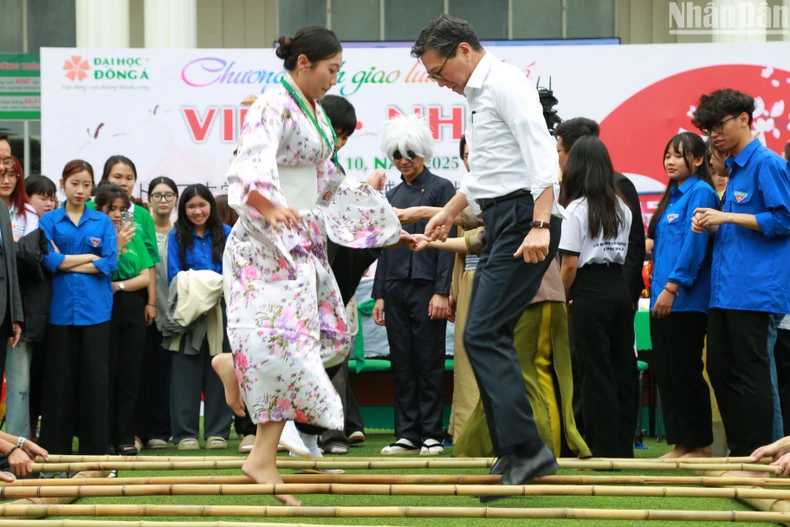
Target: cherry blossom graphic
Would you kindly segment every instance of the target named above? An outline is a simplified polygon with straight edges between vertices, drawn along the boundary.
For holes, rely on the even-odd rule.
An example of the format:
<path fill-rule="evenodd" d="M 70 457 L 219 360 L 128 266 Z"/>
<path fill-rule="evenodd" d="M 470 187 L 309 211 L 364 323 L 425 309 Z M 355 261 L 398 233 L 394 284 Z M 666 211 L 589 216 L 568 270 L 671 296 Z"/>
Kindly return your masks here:
<path fill-rule="evenodd" d="M 63 68 L 67 72 L 66 77 L 72 81 L 81 81 L 88 77 L 87 71 L 91 68 L 88 61 L 79 56 L 72 56 L 70 60 L 65 60 Z"/>

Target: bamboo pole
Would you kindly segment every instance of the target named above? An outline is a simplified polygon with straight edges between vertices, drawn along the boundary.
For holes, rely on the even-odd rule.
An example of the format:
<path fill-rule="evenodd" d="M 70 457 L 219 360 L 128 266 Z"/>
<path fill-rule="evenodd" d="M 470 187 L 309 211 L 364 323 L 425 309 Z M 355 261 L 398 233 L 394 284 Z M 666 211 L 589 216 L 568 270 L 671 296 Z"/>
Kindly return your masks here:
<path fill-rule="evenodd" d="M 749 522 L 781 523 L 790 521 L 790 514 L 778 512 L 726 511 L 644 510 L 545 508 L 427 507 L 298 507 L 276 506 L 210 506 L 188 505 L 71 505 L 0 505 L 0 516 L 77 516 L 94 517 L 127 516 L 242 517 L 277 517 L 300 518 L 304 517 L 361 518 L 451 518 L 568 519 L 691 521 Z"/>
<path fill-rule="evenodd" d="M 632 486 L 554 485 L 427 485 L 317 484 L 289 484 L 265 485 L 251 484 L 229 485 L 133 485 L 34 487 L 5 487 L 0 490 L 0 499 L 19 498 L 60 498 L 150 496 L 241 496 L 284 494 L 376 495 L 385 496 L 610 496 L 647 497 L 753 499 L 782 500 L 790 499 L 790 490 L 752 488 Z"/>
<path fill-rule="evenodd" d="M 739 497 L 740 501 L 760 511 L 769 512 L 777 512 L 790 513 L 790 503 L 781 499 L 776 500 L 772 499 L 763 499 L 757 498 Z M 717 477 L 723 479 L 728 479 L 727 472 L 702 472 L 704 476 L 713 478 Z M 780 524 L 789 527 L 790 527 L 790 522 L 785 521 Z"/>
<path fill-rule="evenodd" d="M 633 476 L 611 475 L 557 475 L 534 479 L 534 484 L 589 485 L 680 485 L 708 487 L 743 485 L 755 487 L 790 487 L 790 479 L 780 478 L 758 478 L 691 476 Z M 461 485 L 474 484 L 495 484 L 500 480 L 500 476 L 494 475 L 415 475 L 333 474 L 324 473 L 315 475 L 295 474 L 282 475 L 284 482 L 292 484 L 305 483 L 382 484 L 457 484 Z M 104 486 L 135 485 L 203 485 L 207 484 L 224 485 L 238 485 L 255 483 L 252 479 L 246 476 L 178 476 L 176 477 L 127 477 L 110 479 L 102 478 L 88 478 L 80 480 L 57 478 L 53 479 L 19 480 L 12 483 L 0 483 L 0 487 Z"/>
<path fill-rule="evenodd" d="M 490 468 L 494 465 L 495 459 L 467 460 L 427 459 L 407 459 L 375 461 L 350 461 L 334 459 L 281 459 L 276 460 L 278 468 L 289 469 L 349 469 L 362 470 L 385 469 L 469 469 Z M 34 472 L 75 472 L 89 470 L 187 470 L 241 469 L 244 460 L 216 461 L 131 462 L 115 461 L 75 463 L 35 463 L 31 466 Z M 721 470 L 730 471 L 735 470 L 773 473 L 776 468 L 767 465 L 739 463 L 729 464 L 711 464 L 676 462 L 639 462 L 560 460 L 559 467 L 567 469 L 615 470 L 650 470 L 663 471 L 686 470 Z"/>
<path fill-rule="evenodd" d="M 195 462 L 200 461 L 234 461 L 245 460 L 247 456 L 123 456 L 101 455 L 49 455 L 49 461 L 56 463 L 84 463 L 107 462 L 179 462 L 187 460 Z M 690 464 L 717 464 L 750 463 L 766 464 L 771 461 L 771 457 L 765 457 L 758 461 L 752 461 L 749 456 L 742 457 L 694 458 L 656 458 L 647 460 L 643 458 L 558 458 L 559 463 L 586 462 L 604 463 L 608 462 L 627 463 L 641 463 L 645 462 L 675 464 L 679 462 Z M 406 461 L 413 460 L 415 456 L 403 456 L 357 457 L 349 456 L 335 457 L 330 456 L 323 458 L 304 458 L 308 459 L 334 459 L 355 462 L 385 461 L 390 462 Z M 497 457 L 479 457 L 477 458 L 446 458 L 442 460 L 449 463 L 482 462 L 496 463 Z M 38 457 L 37 462 L 44 462 L 43 458 Z"/>
<path fill-rule="evenodd" d="M 286 474 L 281 476 L 285 483 L 334 483 L 357 484 L 496 484 L 502 476 L 494 475 L 393 475 L 323 473 L 314 475 L 300 474 Z M 85 485 L 96 486 L 140 485 L 168 485 L 191 484 L 195 485 L 212 484 L 224 485 L 233 484 L 251 484 L 255 481 L 246 476 L 183 476 L 179 477 L 128 477 L 108 479 L 104 478 L 87 479 L 79 481 L 59 478 L 31 480 L 21 480 L 11 483 L 0 482 L 0 487 L 32 487 L 77 486 Z M 701 478 L 693 478 L 696 482 Z M 683 484 L 695 484 L 691 482 Z"/>
<path fill-rule="evenodd" d="M 40 497 L 34 495 L 9 503 L 9 505 L 21 506 L 36 505 L 48 505 L 69 504 L 74 502 L 77 498 L 72 496 L 52 497 Z M 91 478 L 96 480 L 107 475 L 103 472 L 85 472 L 76 474 L 73 479 L 78 480 Z M 42 518 L 46 515 L 39 516 L 36 518 Z M 19 481 L 30 481 L 28 480 L 16 480 Z"/>
<path fill-rule="evenodd" d="M 359 525 L 325 525 L 298 523 L 287 523 L 233 522 L 222 521 L 216 522 L 204 522 L 200 521 L 186 522 L 152 521 L 101 521 L 101 527 L 359 527 Z M 70 519 L 50 520 L 16 520 L 0 519 L 0 526 L 5 527 L 96 527 L 99 523 L 95 520 L 74 520 Z"/>

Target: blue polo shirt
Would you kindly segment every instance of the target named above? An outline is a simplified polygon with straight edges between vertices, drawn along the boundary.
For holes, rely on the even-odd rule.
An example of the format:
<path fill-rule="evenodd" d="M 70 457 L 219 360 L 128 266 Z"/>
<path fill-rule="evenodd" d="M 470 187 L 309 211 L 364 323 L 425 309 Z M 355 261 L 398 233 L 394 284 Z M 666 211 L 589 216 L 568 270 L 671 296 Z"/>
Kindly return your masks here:
<path fill-rule="evenodd" d="M 115 228 L 107 215 L 86 207 L 78 225 L 74 225 L 66 213 L 65 206 L 45 214 L 41 219 L 39 226 L 50 241 L 56 245 L 60 252 L 55 252 L 53 247 L 44 257 L 42 263 L 53 274 L 49 321 L 52 325 L 65 326 L 85 326 L 99 324 L 110 320 L 113 302 L 111 275 L 115 269 L 117 261 L 117 245 Z M 97 255 L 101 258 L 93 262 L 100 274 L 86 274 L 57 270 L 67 255 L 80 255 L 89 253 Z"/>
<path fill-rule="evenodd" d="M 168 285 L 178 273 L 183 270 L 212 270 L 222 275 L 222 258 L 215 262 L 212 255 L 212 240 L 210 232 L 207 231 L 205 236 L 201 238 L 194 230 L 192 234 L 194 239 L 192 247 L 187 249 L 184 262 L 181 261 L 181 246 L 175 229 L 170 232 L 168 242 Z M 231 230 L 229 226 L 223 224 L 224 232 L 224 237 L 226 242 Z"/>
<path fill-rule="evenodd" d="M 690 226 L 695 208 L 718 208 L 719 200 L 713 187 L 701 180 L 698 175 L 694 175 L 681 184 L 672 189 L 666 210 L 656 225 L 654 240 L 654 264 L 651 285 L 651 309 L 668 282 L 680 285 L 679 294 L 673 302 L 672 312 L 696 311 L 707 313 L 710 302 L 710 281 L 711 261 L 709 249 L 709 236 L 708 232 L 698 235 L 693 233 Z"/>
<path fill-rule="evenodd" d="M 731 224 L 719 225 L 715 239 L 712 266 L 711 308 L 765 312 L 779 314 L 790 313 L 790 281 L 787 277 L 787 268 L 790 260 L 790 164 L 755 139 L 735 157 L 730 156 L 725 163 L 730 169 L 730 178 L 723 200 L 722 212 L 754 214 L 762 231 L 756 231 Z"/>

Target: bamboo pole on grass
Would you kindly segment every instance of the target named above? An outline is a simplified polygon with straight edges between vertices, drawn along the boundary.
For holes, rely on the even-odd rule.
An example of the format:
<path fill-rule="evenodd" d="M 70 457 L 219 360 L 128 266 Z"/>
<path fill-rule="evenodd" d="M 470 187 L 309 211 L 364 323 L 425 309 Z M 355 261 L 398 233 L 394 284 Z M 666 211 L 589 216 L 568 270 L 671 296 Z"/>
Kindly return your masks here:
<path fill-rule="evenodd" d="M 78 498 L 69 496 L 55 497 L 47 497 L 31 496 L 9 503 L 9 505 L 19 506 L 38 505 L 48 505 L 69 504 L 74 502 Z M 73 479 L 77 480 L 82 479 L 99 479 L 107 474 L 103 472 L 85 472 L 76 474 Z M 42 518 L 46 515 L 38 516 L 36 518 Z M 27 481 L 25 480 L 16 480 L 19 481 Z"/>
<path fill-rule="evenodd" d="M 745 485 L 759 488 L 790 487 L 790 479 L 780 478 L 757 478 L 690 476 L 633 476 L 611 475 L 557 475 L 537 478 L 534 484 L 589 485 L 679 485 L 708 487 Z M 294 474 L 281 475 L 285 483 L 332 483 L 355 484 L 420 484 L 429 485 L 436 484 L 481 485 L 497 483 L 501 477 L 497 475 L 429 475 L 347 474 L 334 474 L 325 473 L 316 475 Z M 127 477 L 110 479 L 96 478 L 79 480 L 58 478 L 49 479 L 19 480 L 12 483 L 0 483 L 1 487 L 101 486 L 138 485 L 231 485 L 254 484 L 253 480 L 246 476 L 166 476 L 164 477 Z"/>
<path fill-rule="evenodd" d="M 123 456 L 101 455 L 49 455 L 49 461 L 56 463 L 83 463 L 106 462 L 178 462 L 187 460 L 192 461 L 233 461 L 246 460 L 246 456 Z M 692 458 L 657 458 L 648 460 L 653 463 L 660 463 L 675 464 L 679 462 L 690 464 L 721 464 L 748 463 L 767 464 L 772 460 L 769 456 L 757 461 L 752 461 L 751 457 Z M 338 457 L 329 456 L 324 458 L 305 458 L 309 459 L 340 459 L 350 462 L 390 461 L 395 462 L 412 459 L 416 456 L 395 456 L 361 457 L 346 456 Z M 634 458 L 558 458 L 559 464 L 573 462 L 595 462 L 604 463 L 608 462 L 627 463 L 642 463 L 646 459 Z M 443 461 L 450 462 L 481 462 L 496 463 L 497 457 L 478 457 L 476 458 L 444 458 Z M 45 461 L 39 457 L 38 462 Z"/>
<path fill-rule="evenodd" d="M 469 460 L 427 459 L 393 459 L 378 461 L 350 461 L 324 458 L 318 459 L 280 459 L 276 460 L 278 468 L 289 469 L 349 469 L 362 470 L 385 469 L 469 469 L 490 468 L 494 465 L 495 459 Z M 34 463 L 31 469 L 35 472 L 75 472 L 89 470 L 191 470 L 240 469 L 244 460 L 216 461 L 131 462 L 116 461 L 77 463 Z M 566 469 L 617 470 L 648 470 L 663 471 L 686 470 L 707 470 L 773 472 L 776 468 L 767 465 L 739 463 L 731 464 L 711 464 L 675 462 L 640 462 L 560 460 L 559 466 Z"/>
<path fill-rule="evenodd" d="M 760 511 L 767 512 L 780 512 L 790 514 L 790 503 L 783 499 L 771 499 L 751 498 L 743 496 L 738 499 L 744 503 Z M 707 477 L 718 477 L 723 479 L 727 478 L 726 472 L 704 472 L 703 475 Z M 790 527 L 790 522 L 785 521 L 781 524 Z M 771 480 L 776 481 L 777 479 Z M 748 483 L 744 485 L 749 485 Z"/>
<path fill-rule="evenodd" d="M 334 483 L 357 484 L 496 484 L 502 477 L 498 475 L 395 475 L 321 473 L 316 475 L 298 474 L 285 474 L 281 476 L 285 483 Z M 254 484 L 254 480 L 246 476 L 178 476 L 176 477 L 128 477 L 108 479 L 104 478 L 87 479 L 78 481 L 60 478 L 29 480 L 18 480 L 12 483 L 0 483 L 0 487 L 38 487 L 91 485 L 93 486 L 142 485 L 172 485 L 191 484 L 195 485 L 212 484 L 224 485 L 235 484 Z"/>
<path fill-rule="evenodd" d="M 565 519 L 689 521 L 754 522 L 781 523 L 790 521 L 790 513 L 773 512 L 727 511 L 642 510 L 548 508 L 398 507 L 298 507 L 276 506 L 204 506 L 182 505 L 114 505 L 0 505 L 0 516 L 83 516 L 88 517 L 143 516 L 224 517 L 228 516 L 249 517 L 277 517 L 300 518 L 304 517 L 361 518 L 480 518 L 499 519 Z"/>
<path fill-rule="evenodd" d="M 412 496 L 578 496 L 647 497 L 751 499 L 781 500 L 790 499 L 790 490 L 751 488 L 630 486 L 556 485 L 391 485 L 360 484 L 284 484 L 270 485 L 266 484 L 216 485 L 132 485 L 33 487 L 0 487 L 0 499 L 17 498 L 55 497 L 60 498 L 150 496 L 241 496 L 289 494 Z"/>
<path fill-rule="evenodd" d="M 189 522 L 155 521 L 119 521 L 101 521 L 101 527 L 360 527 L 356 525 L 325 525 L 297 523 L 226 522 L 228 521 L 210 522 L 195 521 Z M 98 523 L 96 520 L 76 520 L 70 519 L 48 520 L 16 520 L 0 519 L 0 527 L 97 527 Z"/>

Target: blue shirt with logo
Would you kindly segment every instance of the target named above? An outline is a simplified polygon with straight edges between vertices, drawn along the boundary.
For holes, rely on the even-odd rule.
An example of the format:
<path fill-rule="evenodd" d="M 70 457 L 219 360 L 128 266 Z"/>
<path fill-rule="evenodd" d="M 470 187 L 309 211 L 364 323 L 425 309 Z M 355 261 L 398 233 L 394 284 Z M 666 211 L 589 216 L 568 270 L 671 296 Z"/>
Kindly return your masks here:
<path fill-rule="evenodd" d="M 672 307 L 672 312 L 696 311 L 707 313 L 710 301 L 711 280 L 710 282 L 711 262 L 708 233 L 696 234 L 691 231 L 691 222 L 695 208 L 718 208 L 719 200 L 713 187 L 701 180 L 698 175 L 694 175 L 680 185 L 676 186 L 671 190 L 670 199 L 662 218 L 657 222 L 654 237 L 654 264 L 651 282 L 651 309 L 668 282 L 674 283 L 680 286 Z"/>
<path fill-rule="evenodd" d="M 175 276 L 182 270 L 212 270 L 222 275 L 222 258 L 215 262 L 212 255 L 212 240 L 210 232 L 207 230 L 204 237 L 201 237 L 193 230 L 193 243 L 192 247 L 187 249 L 185 255 L 185 261 L 182 262 L 181 255 L 181 245 L 177 233 L 175 229 L 169 233 L 168 246 L 168 284 L 170 284 Z M 223 225 L 225 242 L 232 230 L 229 226 Z"/>
<path fill-rule="evenodd" d="M 723 199 L 722 211 L 726 213 L 740 213 L 754 215 L 761 230 L 757 231 L 728 223 L 719 226 L 715 238 L 712 266 L 711 308 L 765 312 L 777 314 L 790 313 L 790 281 L 787 277 L 787 267 L 790 261 L 790 164 L 755 139 L 736 156 L 731 156 L 725 161 L 730 170 L 729 183 Z"/>
<path fill-rule="evenodd" d="M 41 263 L 53 274 L 49 321 L 52 325 L 65 326 L 88 326 L 110 321 L 113 302 L 111 275 L 117 265 L 117 245 L 115 228 L 107 215 L 86 207 L 78 224 L 74 224 L 67 214 L 65 206 L 47 213 L 41 218 L 39 226 L 51 242 L 61 251 L 56 253 L 53 246 Z M 88 274 L 57 270 L 67 255 L 79 255 L 91 253 L 101 257 L 92 263 L 99 270 L 99 274 Z"/>

